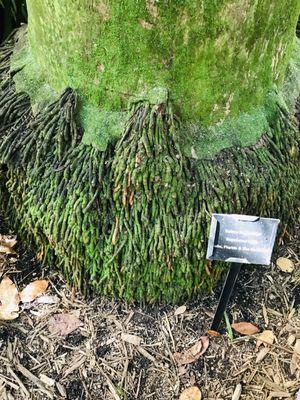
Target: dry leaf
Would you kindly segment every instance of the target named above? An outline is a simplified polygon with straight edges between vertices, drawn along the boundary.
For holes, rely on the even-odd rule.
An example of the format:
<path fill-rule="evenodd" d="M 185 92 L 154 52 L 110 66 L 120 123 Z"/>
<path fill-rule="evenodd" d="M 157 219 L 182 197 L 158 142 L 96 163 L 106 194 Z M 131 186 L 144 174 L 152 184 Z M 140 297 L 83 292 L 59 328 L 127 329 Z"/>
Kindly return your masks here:
<path fill-rule="evenodd" d="M 270 330 L 265 330 L 258 336 L 257 341 L 256 348 L 259 348 L 263 343 L 266 347 L 268 345 L 272 345 L 274 342 L 275 338 L 274 333 Z"/>
<path fill-rule="evenodd" d="M 277 259 L 276 264 L 279 269 L 284 272 L 291 273 L 293 272 L 295 267 L 293 261 L 289 259 L 284 257 L 281 257 Z"/>
<path fill-rule="evenodd" d="M 209 330 L 208 329 L 207 334 L 214 337 L 220 337 L 222 336 L 221 333 L 218 332 L 213 330 Z"/>
<path fill-rule="evenodd" d="M 175 310 L 174 314 L 175 316 L 183 314 L 186 310 L 187 309 L 185 305 L 179 307 Z"/>
<path fill-rule="evenodd" d="M 209 345 L 209 338 L 206 336 L 202 336 L 198 342 L 194 344 L 191 348 L 182 353 L 177 352 L 173 354 L 174 359 L 179 365 L 183 365 L 192 363 L 199 359 L 206 351 Z"/>
<path fill-rule="evenodd" d="M 82 323 L 74 314 L 70 313 L 68 314 L 56 314 L 52 317 L 49 320 L 49 324 L 48 326 L 50 333 L 65 336 L 77 329 L 78 327 L 82 326 Z"/>
<path fill-rule="evenodd" d="M 20 297 L 17 289 L 14 283 L 7 277 L 4 277 L 0 284 L 0 320 L 12 320 L 18 317 Z"/>
<path fill-rule="evenodd" d="M 0 253 L 9 254 L 15 254 L 13 248 L 17 242 L 16 237 L 17 236 L 1 235 L 0 236 Z"/>
<path fill-rule="evenodd" d="M 202 396 L 200 391 L 198 387 L 194 386 L 193 386 L 184 390 L 181 394 L 179 400 L 201 400 Z"/>
<path fill-rule="evenodd" d="M 251 335 L 255 334 L 259 332 L 259 329 L 254 325 L 250 323 L 246 322 L 241 322 L 239 323 L 235 323 L 231 325 L 234 330 L 239 333 L 245 335 Z"/>
<path fill-rule="evenodd" d="M 32 302 L 34 300 L 45 292 L 48 286 L 48 281 L 44 280 L 37 280 L 29 284 L 21 291 L 20 296 L 21 301 L 24 303 Z"/>
<path fill-rule="evenodd" d="M 122 332 L 121 339 L 124 341 L 131 344 L 138 346 L 141 344 L 142 340 L 142 338 L 138 337 L 139 336 L 123 333 Z"/>

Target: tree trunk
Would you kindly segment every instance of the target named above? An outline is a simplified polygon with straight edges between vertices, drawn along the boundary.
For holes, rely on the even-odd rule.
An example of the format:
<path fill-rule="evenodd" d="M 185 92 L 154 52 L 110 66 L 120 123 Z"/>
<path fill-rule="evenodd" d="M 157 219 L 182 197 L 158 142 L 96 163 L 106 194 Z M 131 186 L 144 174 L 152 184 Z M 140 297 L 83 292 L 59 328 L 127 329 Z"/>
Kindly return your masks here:
<path fill-rule="evenodd" d="M 29 21 L 28 32 L 22 27 L 0 49 L 0 133 L 3 138 L 0 147 L 0 160 L 2 164 L 2 192 L 4 208 L 12 213 L 20 231 L 35 242 L 44 261 L 59 263 L 72 284 L 84 289 L 91 287 L 102 293 L 132 299 L 176 301 L 200 291 L 210 290 L 224 268 L 204 261 L 211 212 L 258 214 L 282 218 L 282 228 L 296 219 L 296 201 L 299 196 L 299 134 L 294 112 L 300 89 L 299 44 L 295 34 L 300 8 L 299 0 L 271 1 L 165 1 L 143 0 L 112 1 L 27 0 Z"/>

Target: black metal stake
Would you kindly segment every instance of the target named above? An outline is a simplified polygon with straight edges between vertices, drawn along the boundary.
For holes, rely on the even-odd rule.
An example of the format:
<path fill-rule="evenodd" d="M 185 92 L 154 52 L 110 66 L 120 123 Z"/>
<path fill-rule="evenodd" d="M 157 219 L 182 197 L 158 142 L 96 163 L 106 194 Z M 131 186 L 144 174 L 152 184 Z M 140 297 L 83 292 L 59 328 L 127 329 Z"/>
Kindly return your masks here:
<path fill-rule="evenodd" d="M 225 311 L 233 290 L 241 268 L 242 264 L 240 263 L 232 263 L 228 272 L 222 291 L 219 301 L 217 309 L 211 326 L 211 330 L 218 331 Z"/>

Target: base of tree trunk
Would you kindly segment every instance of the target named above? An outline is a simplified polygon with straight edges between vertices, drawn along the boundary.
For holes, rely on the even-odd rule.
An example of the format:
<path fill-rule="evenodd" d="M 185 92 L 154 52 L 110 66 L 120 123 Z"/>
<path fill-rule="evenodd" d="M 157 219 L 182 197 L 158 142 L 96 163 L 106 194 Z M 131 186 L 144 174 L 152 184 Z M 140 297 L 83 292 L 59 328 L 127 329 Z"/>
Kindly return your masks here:
<path fill-rule="evenodd" d="M 141 102 L 133 104 L 123 137 L 103 151 L 81 144 L 82 132 L 76 123 L 77 107 L 77 94 L 71 89 L 66 89 L 60 98 L 36 115 L 32 114 L 29 97 L 24 93 L 16 93 L 8 62 L 14 46 L 13 35 L 0 49 L 0 74 L 1 78 L 0 97 L 0 183 L 1 209 L 10 217 L 21 236 L 36 245 L 41 259 L 46 263 L 54 263 L 62 268 L 68 281 L 85 292 L 90 288 L 99 293 L 134 300 L 175 302 L 197 293 L 210 291 L 224 269 L 224 264 L 212 264 L 205 259 L 208 232 L 212 212 L 239 213 L 280 218 L 282 230 L 288 225 L 292 228 L 298 216 L 300 166 L 299 159 L 299 129 L 297 120 L 278 105 L 277 117 L 269 133 L 264 135 L 256 145 L 248 148 L 233 148 L 225 150 L 211 160 L 192 160 L 183 155 L 178 144 L 179 121 L 173 113 L 172 105 L 168 102 L 154 106 Z"/>

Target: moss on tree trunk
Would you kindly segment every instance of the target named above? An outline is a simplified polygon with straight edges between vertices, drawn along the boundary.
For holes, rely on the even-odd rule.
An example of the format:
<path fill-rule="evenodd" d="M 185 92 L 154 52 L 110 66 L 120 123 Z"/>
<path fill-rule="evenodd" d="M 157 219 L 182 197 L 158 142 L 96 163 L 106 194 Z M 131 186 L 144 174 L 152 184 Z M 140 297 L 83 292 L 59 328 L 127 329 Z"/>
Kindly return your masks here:
<path fill-rule="evenodd" d="M 0 133 L 2 140 L 0 146 L 2 207 L 13 216 L 20 233 L 34 241 L 44 261 L 59 263 L 69 281 L 86 291 L 90 286 L 98 292 L 125 298 L 152 301 L 162 300 L 175 301 L 212 288 L 224 268 L 204 261 L 211 212 L 258 214 L 282 218 L 282 228 L 296 219 L 296 204 L 299 197 L 299 128 L 294 117 L 295 100 L 299 93 L 299 54 L 294 34 L 300 3 L 296 1 L 186 1 L 50 1 L 28 0 L 29 26 L 29 42 L 25 30 L 18 31 L 0 50 Z"/>

